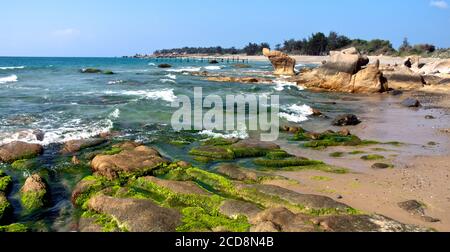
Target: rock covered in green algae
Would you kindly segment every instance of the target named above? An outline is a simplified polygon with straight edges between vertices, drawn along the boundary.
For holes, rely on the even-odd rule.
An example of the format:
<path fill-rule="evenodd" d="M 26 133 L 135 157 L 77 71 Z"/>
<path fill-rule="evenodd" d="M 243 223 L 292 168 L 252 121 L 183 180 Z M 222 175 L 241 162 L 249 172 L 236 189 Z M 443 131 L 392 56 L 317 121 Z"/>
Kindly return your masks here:
<path fill-rule="evenodd" d="M 273 143 L 264 142 L 256 140 L 249 139 L 245 140 L 229 139 L 216 138 L 218 139 L 211 139 L 205 142 L 202 146 L 194 148 L 190 151 L 190 154 L 205 159 L 205 161 L 214 160 L 233 160 L 239 158 L 260 157 L 265 156 L 272 152 L 280 152 L 280 147 Z"/>
<path fill-rule="evenodd" d="M 1 170 L 0 171 L 0 192 L 7 193 L 12 183 L 12 178 L 5 173 Z"/>
<path fill-rule="evenodd" d="M 6 197 L 6 195 L 2 192 L 0 192 L 0 222 L 2 221 L 11 209 L 11 205 Z"/>
<path fill-rule="evenodd" d="M 334 213 L 351 213 L 356 212 L 352 208 L 342 203 L 336 201 L 328 197 L 316 195 L 298 193 L 275 185 L 250 184 L 239 184 L 237 187 L 239 194 L 248 200 L 257 202 L 267 207 L 280 206 L 285 206 L 295 211 L 300 211 L 312 214 L 320 215 Z"/>
<path fill-rule="evenodd" d="M 132 144 L 131 146 L 122 146 L 123 151 L 114 155 L 98 155 L 91 161 L 91 167 L 95 174 L 103 176 L 110 180 L 112 180 L 123 177 L 129 177 L 139 175 L 144 175 L 156 169 L 160 166 L 168 163 L 168 160 L 162 157 L 157 150 L 146 146 L 140 146 L 134 147 Z"/>
<path fill-rule="evenodd" d="M 80 181 L 75 187 L 73 190 L 71 198 L 72 199 L 72 203 L 76 206 L 83 206 L 92 195 L 93 194 L 98 192 L 107 187 L 107 184 L 101 178 L 92 176 L 88 176 Z"/>
<path fill-rule="evenodd" d="M 146 177 L 142 177 L 141 179 L 147 182 L 156 184 L 156 185 L 167 189 L 177 194 L 183 194 L 206 195 L 210 195 L 212 194 L 203 189 L 198 186 L 198 185 L 191 181 L 175 181 L 160 179 L 155 177 L 149 176 Z"/>
<path fill-rule="evenodd" d="M 258 181 L 258 175 L 256 172 L 240 168 L 240 167 L 234 164 L 222 164 L 216 169 L 217 173 L 224 175 L 232 179 L 240 181 Z"/>
<path fill-rule="evenodd" d="M 253 218 L 255 216 L 263 210 L 257 205 L 253 203 L 237 200 L 230 199 L 223 202 L 219 209 L 220 213 L 231 218 L 236 218 L 241 215 L 245 216 L 249 219 Z"/>
<path fill-rule="evenodd" d="M 89 200 L 88 205 L 89 209 L 95 212 L 111 216 L 123 230 L 134 232 L 173 232 L 180 225 L 181 216 L 179 212 L 173 209 L 163 208 L 148 200 L 134 199 L 124 199 L 111 197 L 102 195 L 98 195 Z"/>
<path fill-rule="evenodd" d="M 20 194 L 21 198 L 21 202 L 24 208 L 28 211 L 33 211 L 43 207 L 46 205 L 48 198 L 48 189 L 44 179 L 37 174 L 35 174 L 27 178 L 24 185 L 21 189 Z"/>
<path fill-rule="evenodd" d="M 12 163 L 11 166 L 13 169 L 20 170 L 30 170 L 37 166 L 38 164 L 36 160 L 30 159 L 20 159 L 22 160 L 18 160 Z"/>
<path fill-rule="evenodd" d="M 28 231 L 28 227 L 24 225 L 19 223 L 14 223 L 16 224 L 13 224 L 5 226 L 0 226 L 0 232 L 8 232 L 12 233 L 19 232 L 26 232 Z"/>
<path fill-rule="evenodd" d="M 293 140 L 298 141 L 307 142 L 303 144 L 303 147 L 310 148 L 323 148 L 335 146 L 357 146 L 365 143 L 358 137 L 354 135 L 349 135 L 341 133 L 342 132 L 336 133 L 331 131 L 327 131 L 322 133 L 314 133 L 308 132 L 298 133 L 295 135 Z"/>
<path fill-rule="evenodd" d="M 12 163 L 15 161 L 23 159 L 29 159 L 37 156 L 43 153 L 43 148 L 41 145 L 37 144 L 31 144 L 23 142 L 19 142 L 15 141 L 17 142 L 13 142 L 0 146 L 0 162 Z"/>

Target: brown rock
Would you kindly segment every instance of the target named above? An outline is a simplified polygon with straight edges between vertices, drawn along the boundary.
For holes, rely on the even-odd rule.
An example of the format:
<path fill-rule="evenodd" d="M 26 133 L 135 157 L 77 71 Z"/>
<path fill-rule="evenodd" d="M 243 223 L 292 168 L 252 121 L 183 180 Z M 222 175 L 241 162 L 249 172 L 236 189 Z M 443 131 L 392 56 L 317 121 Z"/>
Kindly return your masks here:
<path fill-rule="evenodd" d="M 286 54 L 279 51 L 270 51 L 269 49 L 265 48 L 263 50 L 264 57 L 265 56 L 269 59 L 272 64 L 274 68 L 274 74 L 277 75 L 282 75 L 291 76 L 295 75 L 295 70 L 296 60 L 290 57 Z"/>
<path fill-rule="evenodd" d="M 41 145 L 35 144 L 31 144 L 23 142 L 13 142 L 0 146 L 0 161 L 8 163 L 11 163 L 18 160 L 32 158 L 39 155 L 43 153 L 43 148 Z"/>
<path fill-rule="evenodd" d="M 414 72 L 406 66 L 401 66 L 399 67 L 390 67 L 382 69 L 383 75 L 388 81 L 389 88 L 395 89 L 406 90 L 414 90 L 422 88 L 426 84 L 424 78 L 419 74 Z"/>
<path fill-rule="evenodd" d="M 223 164 L 218 167 L 217 172 L 218 173 L 226 176 L 232 179 L 240 181 L 245 181 L 247 180 L 256 181 L 258 180 L 258 176 L 256 172 L 255 172 L 240 168 L 239 166 L 232 164 Z"/>
<path fill-rule="evenodd" d="M 262 211 L 258 206 L 252 203 L 236 200 L 226 200 L 221 206 L 219 209 L 220 213 L 221 213 L 231 218 L 234 218 L 240 215 L 246 216 L 246 217 L 250 219 L 254 217 L 259 213 Z"/>
<path fill-rule="evenodd" d="M 262 212 L 252 219 L 250 221 L 253 226 L 252 231 L 262 230 L 266 229 L 273 232 L 279 231 L 280 232 L 311 232 L 315 231 L 312 225 L 308 224 L 309 218 L 303 215 L 299 214 L 295 214 L 285 208 L 281 207 L 279 208 L 272 208 Z M 270 225 L 271 222 L 274 225 Z M 275 230 L 272 229 L 275 227 Z"/>
<path fill-rule="evenodd" d="M 245 139 L 247 140 L 242 140 L 237 143 L 232 145 L 232 147 L 237 148 L 250 148 L 268 150 L 273 150 L 280 149 L 280 148 L 277 144 L 270 142 L 265 142 L 253 139 Z"/>
<path fill-rule="evenodd" d="M 102 138 L 94 138 L 92 139 L 72 140 L 65 143 L 62 150 L 62 153 L 74 153 L 84 149 L 100 145 L 106 142 L 106 140 Z"/>
<path fill-rule="evenodd" d="M 179 212 L 175 210 L 167 208 L 163 208 L 148 200 L 132 199 L 121 199 L 100 195 L 89 200 L 88 207 L 90 210 L 110 216 L 118 222 L 119 226 L 123 227 L 130 232 L 172 232 L 176 231 L 176 227 L 181 224 L 181 216 Z"/>
<path fill-rule="evenodd" d="M 41 191 L 46 190 L 47 187 L 45 181 L 37 174 L 31 175 L 33 176 L 28 177 L 23 186 L 21 190 L 22 193 L 33 192 Z"/>
<path fill-rule="evenodd" d="M 361 68 L 369 63 L 369 59 L 367 57 L 363 56 L 358 52 L 356 48 L 352 47 L 341 51 L 334 51 L 330 52 L 330 59 L 323 66 L 324 69 L 330 73 L 335 73 L 340 72 L 347 73 L 352 75 L 357 73 Z"/>
<path fill-rule="evenodd" d="M 138 146 L 133 149 L 129 148 L 124 150 L 118 154 L 114 155 L 98 155 L 92 160 L 91 165 L 94 173 L 105 177 L 111 180 L 115 179 L 121 176 L 136 175 L 144 175 L 156 168 L 160 165 L 169 161 L 162 157 L 161 156 L 158 151 L 152 148 L 145 146 Z"/>
<path fill-rule="evenodd" d="M 377 63 L 372 65 L 367 66 L 367 68 L 363 69 L 355 74 L 352 78 L 353 88 L 352 93 L 369 93 L 386 92 L 388 89 L 388 85 L 387 81 L 383 75 L 383 74 L 379 69 L 379 60 Z"/>

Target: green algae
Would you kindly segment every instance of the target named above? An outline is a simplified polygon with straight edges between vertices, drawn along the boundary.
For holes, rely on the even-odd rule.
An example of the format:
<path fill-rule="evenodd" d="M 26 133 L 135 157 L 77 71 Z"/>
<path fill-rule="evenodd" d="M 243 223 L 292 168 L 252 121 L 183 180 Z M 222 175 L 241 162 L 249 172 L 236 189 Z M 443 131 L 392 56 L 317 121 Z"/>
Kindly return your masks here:
<path fill-rule="evenodd" d="M 27 159 L 20 159 L 22 160 L 17 160 L 11 164 L 11 166 L 13 169 L 20 170 L 29 170 L 34 168 L 37 166 L 37 162 L 35 160 Z"/>
<path fill-rule="evenodd" d="M 121 153 L 123 151 L 122 148 L 118 147 L 112 147 L 112 148 L 103 152 L 102 155 L 115 155 Z"/>
<path fill-rule="evenodd" d="M 371 155 L 366 155 L 361 157 L 361 159 L 367 161 L 380 160 L 385 159 L 385 157 L 380 155 L 374 154 L 369 154 Z"/>
<path fill-rule="evenodd" d="M 330 153 L 330 157 L 339 158 L 344 156 L 346 154 L 342 152 L 332 152 L 334 153 Z"/>
<path fill-rule="evenodd" d="M 23 192 L 21 194 L 20 199 L 23 207 L 28 211 L 32 211 L 37 210 L 44 207 L 46 205 L 47 201 L 47 190 L 39 190 L 41 191 Z"/>
<path fill-rule="evenodd" d="M 243 216 L 239 216 L 235 219 L 231 219 L 221 214 L 212 214 L 199 207 L 187 207 L 189 208 L 184 208 L 181 212 L 183 216 L 182 220 L 183 224 L 177 228 L 177 232 L 203 232 L 212 231 L 215 229 L 220 229 L 220 231 L 235 232 L 248 232 L 251 226 L 248 222 L 247 218 Z"/>
<path fill-rule="evenodd" d="M 223 176 L 205 171 L 197 168 L 189 168 L 186 172 L 196 180 L 208 185 L 212 188 L 218 191 L 226 192 L 227 193 L 234 194 L 235 190 L 235 186 L 233 182 Z"/>
<path fill-rule="evenodd" d="M 18 223 L 14 223 L 16 224 L 13 224 L 5 226 L 0 226 L 0 232 L 14 233 L 27 232 L 28 232 L 28 227 L 23 224 Z"/>
<path fill-rule="evenodd" d="M 1 191 L 0 194 L 0 221 L 9 213 L 11 209 L 11 205 L 4 194 Z"/>
<path fill-rule="evenodd" d="M 11 177 L 6 175 L 3 171 L 0 170 L 0 192 L 4 192 L 6 193 L 9 189 L 12 183 L 12 179 Z"/>
<path fill-rule="evenodd" d="M 105 232 L 115 232 L 119 231 L 124 232 L 128 232 L 128 230 L 117 222 L 115 219 L 105 214 L 98 213 L 91 211 L 85 211 L 81 216 L 81 218 L 93 219 L 95 224 L 96 224 L 102 227 L 102 231 Z"/>
<path fill-rule="evenodd" d="M 352 155 L 357 155 L 364 154 L 367 152 L 363 151 L 358 150 L 350 152 L 347 154 Z"/>

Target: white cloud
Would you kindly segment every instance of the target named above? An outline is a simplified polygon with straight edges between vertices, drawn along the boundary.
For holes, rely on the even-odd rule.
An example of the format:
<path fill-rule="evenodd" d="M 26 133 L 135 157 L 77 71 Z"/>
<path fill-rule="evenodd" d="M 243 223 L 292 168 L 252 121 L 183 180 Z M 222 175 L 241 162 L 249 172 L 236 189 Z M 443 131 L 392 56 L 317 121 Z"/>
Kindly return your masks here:
<path fill-rule="evenodd" d="M 447 9 L 449 6 L 447 2 L 443 0 L 432 0 L 430 3 L 431 6 L 441 9 Z"/>
<path fill-rule="evenodd" d="M 78 36 L 80 33 L 80 31 L 76 29 L 72 28 L 65 28 L 67 29 L 62 29 L 53 31 L 53 36 L 64 38 L 69 38 Z"/>

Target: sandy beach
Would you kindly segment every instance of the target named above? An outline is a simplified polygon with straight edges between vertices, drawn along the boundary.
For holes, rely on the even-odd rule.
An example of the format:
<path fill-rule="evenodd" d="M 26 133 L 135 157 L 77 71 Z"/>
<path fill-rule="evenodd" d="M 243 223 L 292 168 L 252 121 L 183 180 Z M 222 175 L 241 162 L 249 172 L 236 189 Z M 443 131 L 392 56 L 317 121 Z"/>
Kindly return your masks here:
<path fill-rule="evenodd" d="M 348 128 L 354 133 L 364 139 L 375 139 L 383 142 L 390 141 L 399 141 L 405 144 L 397 146 L 380 145 L 361 148 L 347 147 L 334 147 L 321 151 L 302 149 L 288 142 L 280 142 L 281 146 L 293 154 L 324 161 L 337 166 L 351 168 L 351 173 L 343 175 L 313 171 L 291 172 L 282 172 L 278 174 L 300 182 L 299 185 L 282 185 L 292 190 L 303 193 L 318 194 L 335 198 L 342 198 L 341 201 L 369 213 L 377 213 L 407 223 L 433 228 L 439 231 L 450 231 L 450 197 L 450 187 L 448 181 L 450 174 L 450 159 L 448 155 L 450 134 L 446 133 L 446 129 L 450 128 L 450 118 L 448 102 L 448 95 L 433 95 L 425 93 L 413 93 L 398 97 L 385 95 L 357 98 L 353 101 L 336 101 L 349 103 L 365 103 L 364 109 L 365 113 L 361 115 L 363 121 L 361 125 Z M 430 223 L 401 209 L 397 203 L 413 200 L 423 203 L 426 207 L 426 214 L 440 220 L 440 222 Z M 360 155 L 353 155 L 347 154 L 338 158 L 329 157 L 334 152 L 350 153 L 354 151 L 360 151 L 369 154 L 383 155 L 386 159 L 381 162 L 392 164 L 394 168 L 383 170 L 376 170 L 370 167 L 378 161 L 365 161 L 360 159 Z M 425 100 L 422 109 L 412 109 L 401 107 L 398 103 L 406 96 L 415 96 Z M 435 120 L 425 120 L 426 115 L 435 116 Z M 324 127 L 323 130 L 330 128 Z"/>

